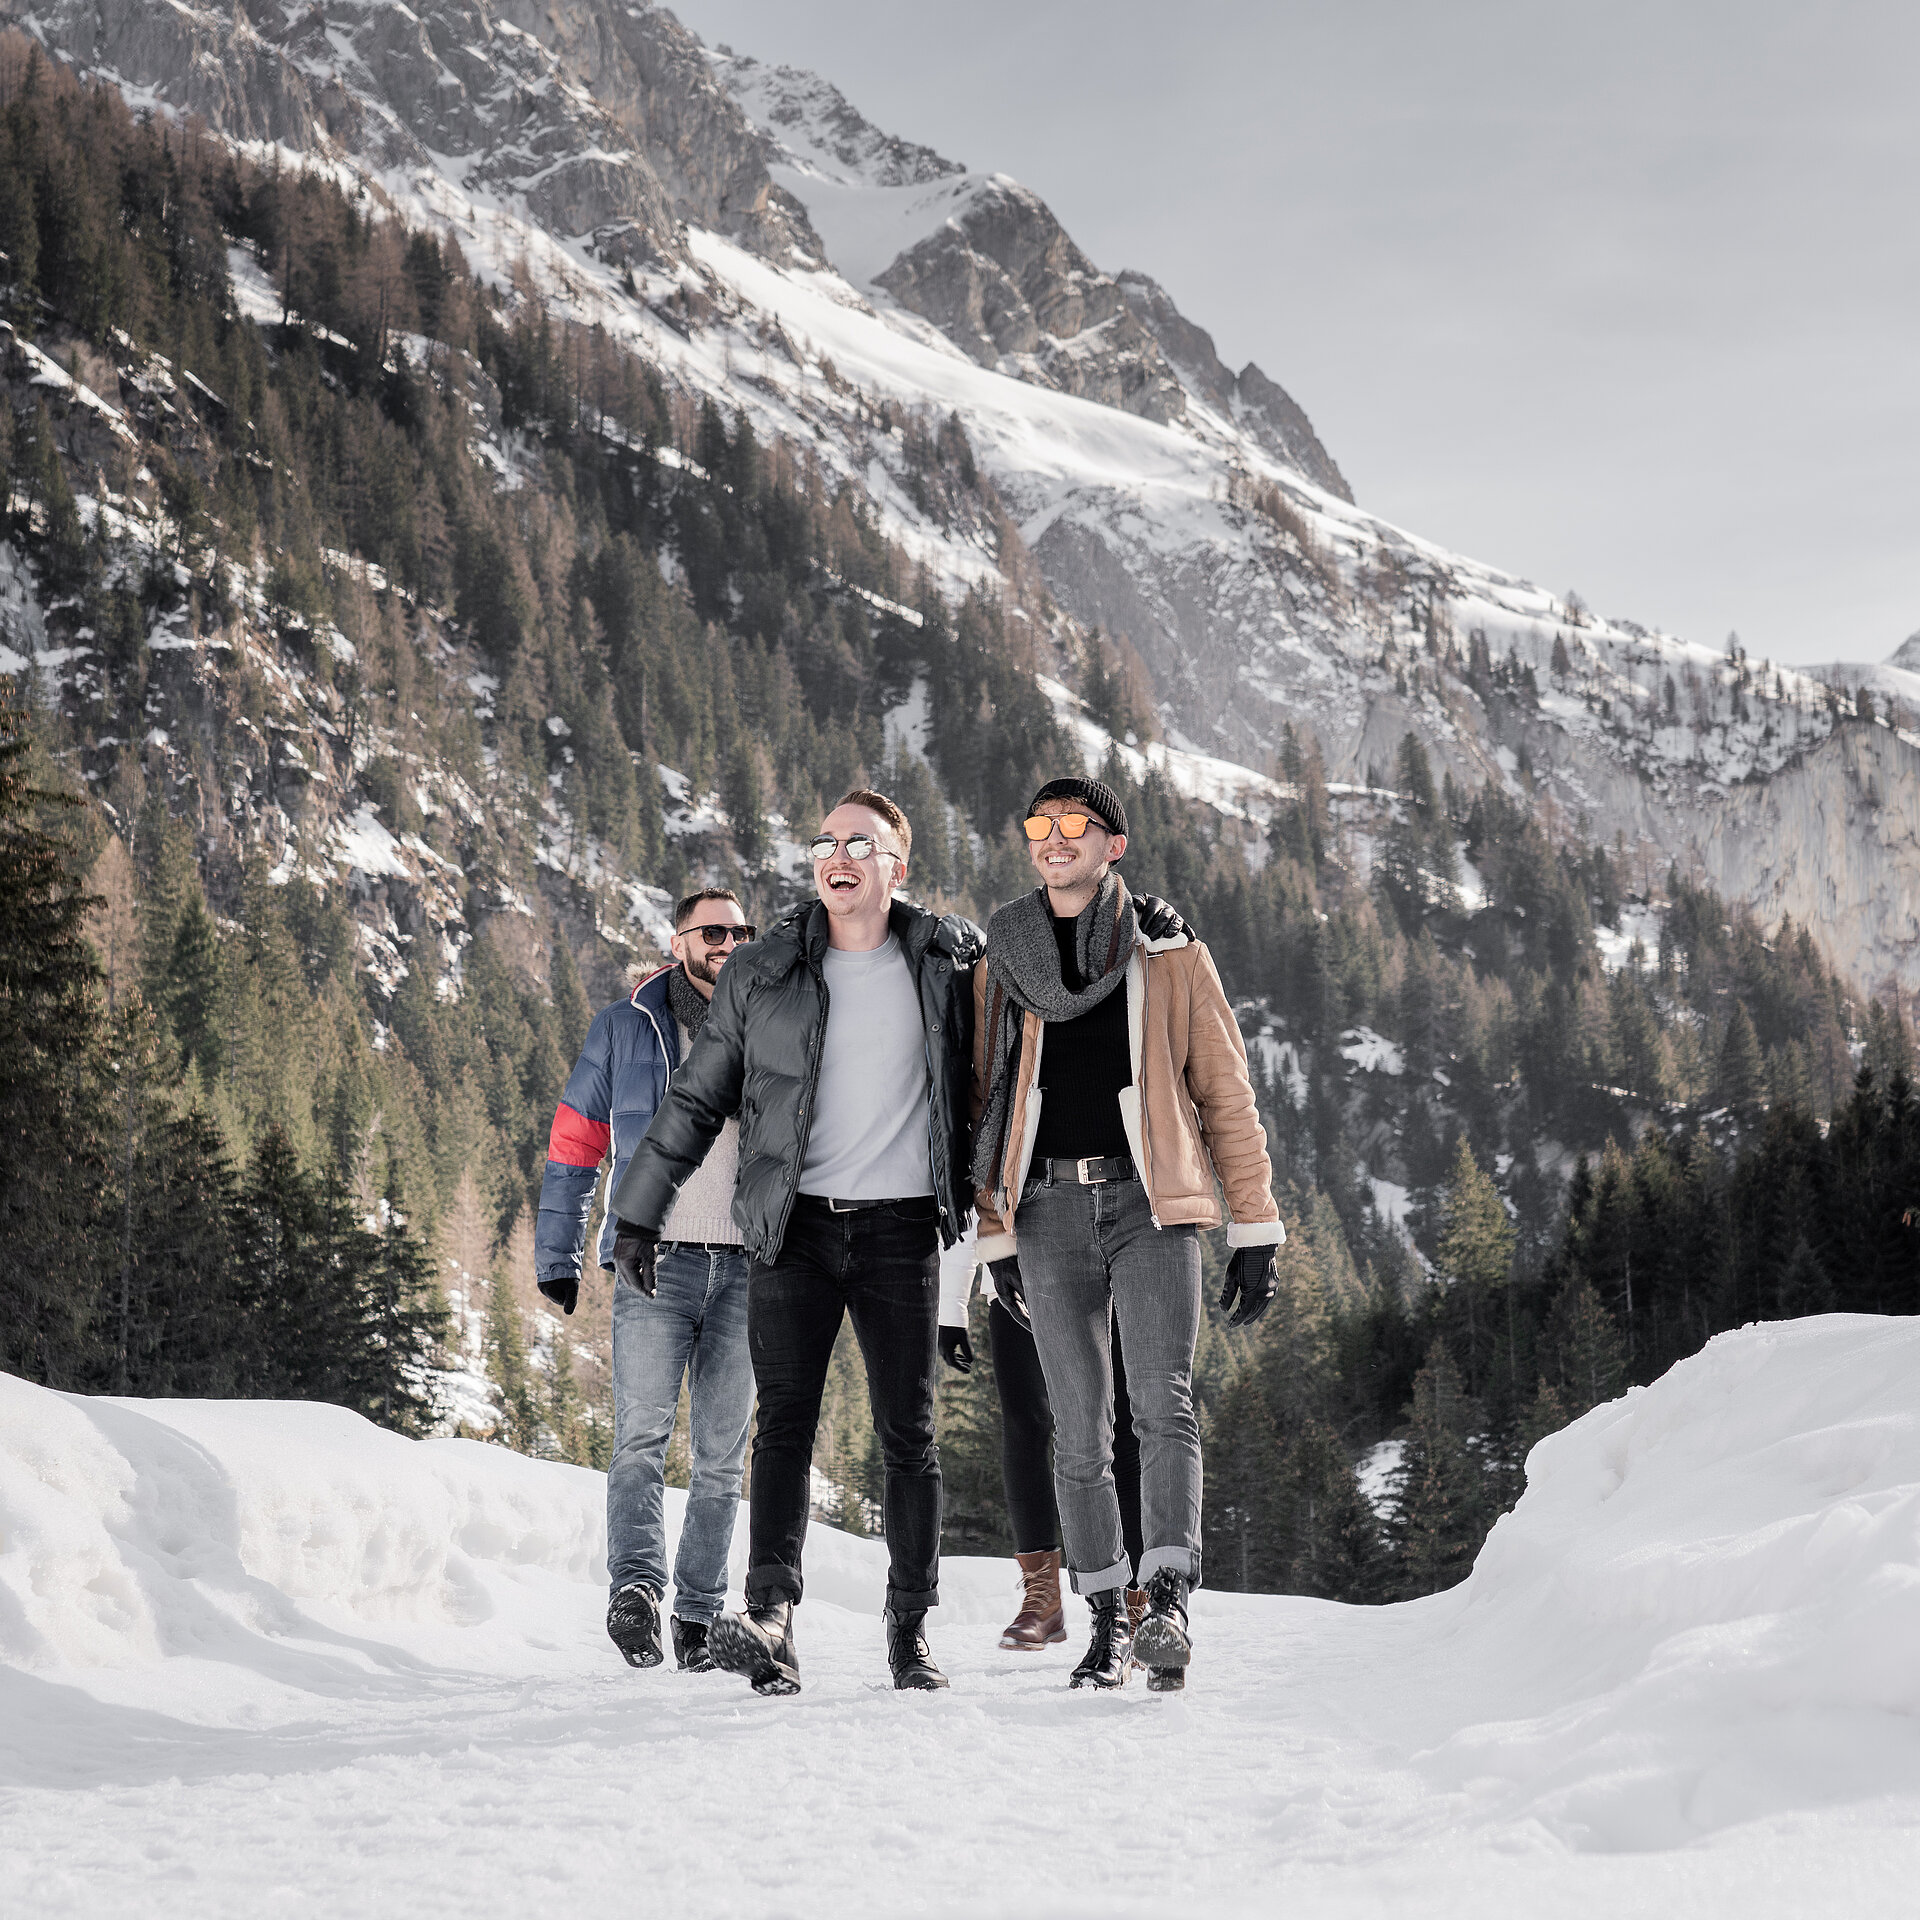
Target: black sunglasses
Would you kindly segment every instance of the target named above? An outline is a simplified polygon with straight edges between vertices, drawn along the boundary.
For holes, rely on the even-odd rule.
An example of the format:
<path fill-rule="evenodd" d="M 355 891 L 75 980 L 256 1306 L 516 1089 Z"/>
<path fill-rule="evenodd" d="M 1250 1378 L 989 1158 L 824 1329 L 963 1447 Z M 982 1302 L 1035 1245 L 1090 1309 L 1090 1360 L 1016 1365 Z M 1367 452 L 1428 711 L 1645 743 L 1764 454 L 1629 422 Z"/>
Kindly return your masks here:
<path fill-rule="evenodd" d="M 708 949 L 719 948 L 730 936 L 738 943 L 752 942 L 756 937 L 757 929 L 753 924 L 712 923 L 680 929 L 680 937 L 688 937 L 698 933 Z"/>

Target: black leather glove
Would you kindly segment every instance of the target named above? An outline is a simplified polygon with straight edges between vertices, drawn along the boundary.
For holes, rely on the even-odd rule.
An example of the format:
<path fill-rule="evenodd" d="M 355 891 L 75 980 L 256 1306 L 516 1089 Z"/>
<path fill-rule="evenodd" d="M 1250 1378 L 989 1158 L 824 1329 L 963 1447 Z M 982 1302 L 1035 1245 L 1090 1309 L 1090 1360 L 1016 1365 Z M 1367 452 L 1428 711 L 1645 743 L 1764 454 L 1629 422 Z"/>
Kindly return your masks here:
<path fill-rule="evenodd" d="M 1140 930 L 1147 938 L 1157 940 L 1173 938 L 1184 932 L 1190 939 L 1198 940 L 1198 935 L 1189 923 L 1165 900 L 1149 894 L 1133 896 L 1133 903 Z"/>
<path fill-rule="evenodd" d="M 1024 1289 L 1017 1256 L 1008 1256 L 988 1264 L 996 1295 L 1004 1309 L 1023 1327 L 1030 1328 L 1031 1323 L 1024 1294 Z"/>
<path fill-rule="evenodd" d="M 613 1248 L 613 1265 L 617 1284 L 625 1284 L 650 1298 L 656 1293 L 656 1268 L 659 1240 L 658 1230 L 616 1219 L 616 1235 Z"/>
<path fill-rule="evenodd" d="M 971 1372 L 974 1358 L 967 1327 L 942 1325 L 938 1328 L 938 1349 L 941 1360 L 949 1367 L 963 1375 Z"/>
<path fill-rule="evenodd" d="M 1231 1255 L 1219 1306 L 1225 1312 L 1238 1297 L 1239 1303 L 1226 1322 L 1231 1329 L 1251 1326 L 1272 1306 L 1278 1287 L 1275 1247 L 1270 1245 L 1237 1248 Z"/>
<path fill-rule="evenodd" d="M 561 1307 L 564 1314 L 570 1315 L 575 1311 L 578 1295 L 579 1281 L 576 1276 L 557 1275 L 552 1277 L 539 1279 L 536 1283 L 541 1294 Z"/>

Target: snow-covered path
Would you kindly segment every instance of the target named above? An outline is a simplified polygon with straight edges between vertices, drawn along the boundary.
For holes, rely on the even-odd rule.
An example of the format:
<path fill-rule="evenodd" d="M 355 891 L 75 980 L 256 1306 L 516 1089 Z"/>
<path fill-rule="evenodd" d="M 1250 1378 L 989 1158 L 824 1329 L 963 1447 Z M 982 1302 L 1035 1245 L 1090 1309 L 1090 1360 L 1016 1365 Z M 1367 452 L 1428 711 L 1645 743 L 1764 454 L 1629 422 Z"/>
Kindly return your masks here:
<path fill-rule="evenodd" d="M 330 1408 L 75 1401 L 0 1376 L 0 1885 L 8 1913 L 852 1915 L 910 1913 L 1906 1914 L 1920 1870 L 1920 1323 L 1836 1318 L 1731 1335 L 1651 1389 L 1597 1412 L 1534 1456 L 1534 1483 L 1461 1590 L 1372 1611 L 1256 1596 L 1197 1595 L 1198 1662 L 1184 1698 L 1067 1694 L 1071 1648 L 1022 1661 L 993 1647 L 1011 1598 L 1004 1564 L 950 1559 L 934 1639 L 953 1691 L 907 1698 L 885 1689 L 877 1619 L 880 1549 L 820 1530 L 810 1544 L 800 1697 L 762 1702 L 731 1678 L 626 1671 L 601 1635 L 596 1477 L 463 1444 L 400 1442 Z"/>

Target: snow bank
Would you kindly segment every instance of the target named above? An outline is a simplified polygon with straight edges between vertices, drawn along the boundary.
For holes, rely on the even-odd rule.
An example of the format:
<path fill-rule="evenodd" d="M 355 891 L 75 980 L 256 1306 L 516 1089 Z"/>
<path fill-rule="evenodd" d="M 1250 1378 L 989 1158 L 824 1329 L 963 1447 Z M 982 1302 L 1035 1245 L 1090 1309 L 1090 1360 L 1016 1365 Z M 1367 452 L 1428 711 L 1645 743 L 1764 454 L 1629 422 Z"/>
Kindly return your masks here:
<path fill-rule="evenodd" d="M 475 1626 L 496 1611 L 488 1575 L 538 1573 L 571 1583 L 600 1579 L 604 1560 L 604 1483 L 598 1475 L 459 1440 L 406 1441 L 339 1407 L 303 1403 L 122 1400 L 56 1395 L 0 1373 L 0 1661 L 30 1671 L 134 1666 L 180 1656 L 244 1660 L 318 1620 Z"/>
<path fill-rule="evenodd" d="M 1830 1315 L 1816 1320 L 1758 1325 L 1714 1340 L 1703 1353 L 1541 1443 L 1529 1459 L 1526 1497 L 1494 1530 L 1467 1585 L 1446 1600 L 1461 1647 L 1476 1646 L 1499 1694 L 1531 1719 L 1523 1731 L 1493 1718 L 1452 1736 L 1433 1758 L 1438 1776 L 1462 1781 L 1515 1770 L 1548 1783 L 1533 1807 L 1576 1844 L 1640 1849 L 1684 1844 L 1705 1829 L 1888 1791 L 1920 1791 L 1920 1321 Z"/>
<path fill-rule="evenodd" d="M 629 1672 L 604 1641 L 600 1478 L 462 1441 L 405 1442 L 324 1406 L 74 1399 L 0 1376 L 0 1880 L 21 1912 L 253 1915 L 305 1899 L 330 1915 L 467 1914 L 559 1900 L 578 1915 L 670 1914 L 1163 1913 L 1556 1915 L 1909 1913 L 1920 1860 L 1920 1321 L 1836 1317 L 1742 1330 L 1536 1448 L 1525 1496 L 1454 1591 L 1384 1609 L 1204 1591 L 1195 1596 L 1196 1665 L 1186 1695 L 1089 1697 L 1065 1687 L 1086 1616 L 1069 1602 L 1069 1646 L 1018 1658 L 994 1645 L 1012 1603 L 1007 1562 L 948 1558 L 932 1636 L 952 1692 L 898 1697 L 885 1684 L 878 1618 L 886 1549 L 815 1527 L 799 1624 L 804 1693 L 764 1703 L 727 1677 Z"/>

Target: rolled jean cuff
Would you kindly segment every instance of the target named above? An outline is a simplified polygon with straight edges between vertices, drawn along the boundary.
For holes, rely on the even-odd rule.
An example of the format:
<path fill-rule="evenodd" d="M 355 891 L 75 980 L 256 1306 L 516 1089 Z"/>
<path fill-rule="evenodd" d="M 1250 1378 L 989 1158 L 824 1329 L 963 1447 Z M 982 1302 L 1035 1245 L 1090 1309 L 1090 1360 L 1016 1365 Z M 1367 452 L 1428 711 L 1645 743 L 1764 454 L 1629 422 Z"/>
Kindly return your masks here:
<path fill-rule="evenodd" d="M 672 1617 L 688 1624 L 711 1626 L 723 1609 L 719 1604 L 691 1608 L 681 1605 L 677 1597 L 672 1610 Z"/>
<path fill-rule="evenodd" d="M 1124 1555 L 1121 1559 L 1106 1569 L 1096 1572 L 1070 1571 L 1071 1586 L 1075 1593 L 1084 1596 L 1130 1585 L 1132 1570 L 1129 1560 Z"/>
<path fill-rule="evenodd" d="M 1164 1569 L 1170 1569 L 1182 1575 L 1188 1582 L 1190 1589 L 1200 1586 L 1200 1551 L 1193 1547 L 1152 1547 L 1144 1551 L 1140 1560 L 1138 1583 L 1143 1589 L 1155 1573 Z"/>
<path fill-rule="evenodd" d="M 744 1583 L 744 1595 L 748 1607 L 784 1600 L 795 1606 L 800 1605 L 803 1595 L 803 1582 L 799 1570 L 779 1563 L 770 1562 L 748 1570 Z"/>
<path fill-rule="evenodd" d="M 936 1607 L 939 1603 L 938 1588 L 920 1591 L 911 1591 L 895 1588 L 890 1583 L 887 1590 L 886 1607 L 896 1612 L 920 1611 Z"/>

